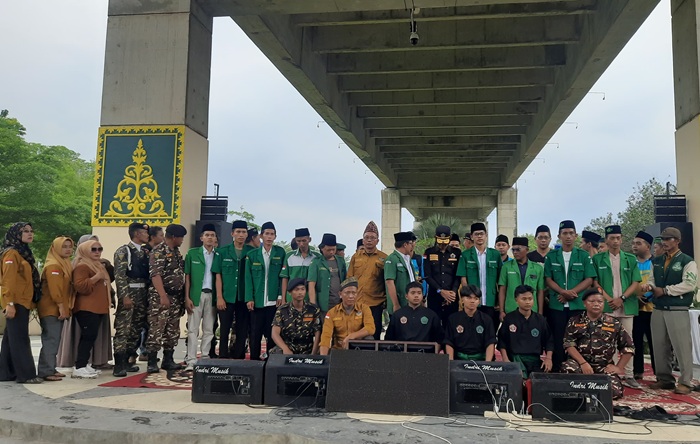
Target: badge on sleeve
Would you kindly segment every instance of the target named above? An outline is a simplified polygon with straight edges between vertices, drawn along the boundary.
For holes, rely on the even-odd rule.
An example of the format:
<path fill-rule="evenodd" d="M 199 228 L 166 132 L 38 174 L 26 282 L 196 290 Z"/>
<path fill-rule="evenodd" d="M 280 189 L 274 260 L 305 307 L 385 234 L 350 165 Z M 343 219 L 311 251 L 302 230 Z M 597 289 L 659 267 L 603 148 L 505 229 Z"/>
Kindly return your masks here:
<path fill-rule="evenodd" d="M 458 325 L 456 328 L 457 333 L 461 334 L 462 333 L 464 332 L 464 329 L 462 325 Z"/>
<path fill-rule="evenodd" d="M 479 334 L 483 334 L 484 330 L 484 327 L 480 325 L 476 327 L 476 332 Z"/>
<path fill-rule="evenodd" d="M 540 333 L 538 329 L 537 328 L 533 328 L 531 331 L 532 338 L 533 337 L 538 337 Z"/>
<path fill-rule="evenodd" d="M 408 320 L 407 319 L 405 316 L 402 316 L 400 319 L 400 323 L 402 324 L 406 324 Z"/>
<path fill-rule="evenodd" d="M 515 324 L 511 324 L 509 327 L 509 331 L 512 333 L 515 333 L 517 330 L 517 326 Z"/>
<path fill-rule="evenodd" d="M 429 320 L 428 319 L 426 316 L 422 316 L 420 320 L 422 325 L 427 325 Z"/>

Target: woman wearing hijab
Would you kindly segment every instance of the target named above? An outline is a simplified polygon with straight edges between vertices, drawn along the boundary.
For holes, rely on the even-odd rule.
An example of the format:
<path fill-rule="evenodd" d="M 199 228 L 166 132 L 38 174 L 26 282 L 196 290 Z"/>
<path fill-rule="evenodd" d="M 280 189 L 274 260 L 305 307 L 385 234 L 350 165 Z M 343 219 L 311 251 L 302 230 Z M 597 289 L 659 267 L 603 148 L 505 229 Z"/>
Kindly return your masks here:
<path fill-rule="evenodd" d="M 57 360 L 57 366 L 63 368 L 72 368 L 74 364 L 77 353 L 77 349 L 80 338 L 80 330 L 75 320 L 71 317 L 64 323 L 59 348 Z M 111 325 L 110 318 L 108 315 L 102 322 L 91 358 L 90 357 L 91 367 L 98 369 L 105 369 L 113 367 L 108 363 L 113 357 L 112 353 L 111 334 Z M 110 281 L 114 280 L 113 273 L 114 269 L 112 265 L 107 259 L 101 258 L 101 260 L 110 275 Z M 80 237 L 77 243 L 77 247 L 88 240 L 100 240 L 96 235 L 88 234 Z"/>
<path fill-rule="evenodd" d="M 101 260 L 100 260 L 103 248 L 98 241 L 90 240 L 78 246 L 73 265 L 73 285 L 76 291 L 76 298 L 74 306 L 74 315 L 80 328 L 81 333 L 75 365 L 72 377 L 77 378 L 95 378 L 98 374 L 88 363 L 102 321 L 108 315 L 110 306 L 110 277 Z"/>
<path fill-rule="evenodd" d="M 3 336 L 0 352 L 0 381 L 10 381 L 14 380 L 19 383 L 37 384 L 43 381 L 36 373 L 29 335 L 29 314 L 35 303 L 41 296 L 41 281 L 34 257 L 29 245 L 33 241 L 34 233 L 31 224 L 24 222 L 17 222 L 11 226 L 6 235 L 0 253 L 1 270 L 0 297 L 0 304 L 4 310 L 6 321 L 6 326 Z"/>
<path fill-rule="evenodd" d="M 69 318 L 75 298 L 72 283 L 72 265 L 70 261 L 74 244 L 71 238 L 61 236 L 54 240 L 48 252 L 42 273 L 42 297 L 38 304 L 39 319 L 42 330 L 41 338 L 42 346 L 39 358 L 38 371 L 38 376 L 47 381 L 59 381 L 66 375 L 56 371 L 56 358 L 61 337 L 64 320 Z"/>

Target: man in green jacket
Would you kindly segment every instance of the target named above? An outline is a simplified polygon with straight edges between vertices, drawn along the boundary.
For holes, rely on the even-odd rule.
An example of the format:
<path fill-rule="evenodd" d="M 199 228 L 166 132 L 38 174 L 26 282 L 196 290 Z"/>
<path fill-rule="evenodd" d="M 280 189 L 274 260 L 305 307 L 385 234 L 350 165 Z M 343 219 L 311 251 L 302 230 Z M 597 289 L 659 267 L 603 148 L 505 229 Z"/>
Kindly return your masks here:
<path fill-rule="evenodd" d="M 498 281 L 502 265 L 501 255 L 497 250 L 487 247 L 488 237 L 485 224 L 479 222 L 471 225 L 471 237 L 474 243 L 473 247 L 463 251 L 458 265 L 457 276 L 461 277 L 461 285 L 464 287 L 468 285 L 476 285 L 481 291 L 481 302 L 478 309 L 491 318 L 496 332 L 500 323 L 500 316 L 498 304 Z"/>
<path fill-rule="evenodd" d="M 605 300 L 604 313 L 610 313 L 620 321 L 627 333 L 632 336 L 634 316 L 638 316 L 639 308 L 639 300 L 636 295 L 641 281 L 641 275 L 634 255 L 621 251 L 622 235 L 621 227 L 617 224 L 605 227 L 605 242 L 608 247 L 608 251 L 596 254 L 592 259 L 597 276 L 594 282 L 594 287 L 600 287 Z M 625 375 L 621 382 L 625 385 L 634 388 L 641 388 L 640 384 L 635 380 L 633 370 L 633 362 L 631 359 L 625 366 Z M 643 353 L 643 349 L 636 352 Z"/>
<path fill-rule="evenodd" d="M 197 345 L 200 327 L 202 331 L 201 348 L 201 357 L 208 356 L 214 334 L 214 322 L 216 314 L 216 296 L 214 283 L 215 279 L 211 269 L 218 254 L 214 247 L 217 241 L 216 227 L 212 224 L 203 224 L 200 238 L 202 246 L 190 249 L 186 255 L 184 268 L 185 278 L 185 308 L 188 314 L 187 328 L 188 326 L 186 360 L 187 366 L 186 370 L 192 371 L 197 359 Z"/>
<path fill-rule="evenodd" d="M 688 395 L 693 389 L 692 379 L 693 375 L 692 344 L 690 321 L 688 310 L 696 296 L 697 288 L 697 265 L 694 259 L 680 250 L 681 232 L 677 228 L 669 227 L 662 231 L 661 236 L 664 255 L 653 258 L 653 271 L 642 291 L 653 291 L 654 308 L 651 319 L 652 336 L 655 358 L 657 382 L 650 386 L 655 389 L 675 389 L 675 393 Z M 670 366 L 672 353 L 676 355 L 681 373 L 677 386 Z"/>
<path fill-rule="evenodd" d="M 335 234 L 325 233 L 319 246 L 322 256 L 314 260 L 309 267 L 308 274 L 308 291 L 309 299 L 312 304 L 318 305 L 321 311 L 321 319 L 325 318 L 325 314 L 331 308 L 340 303 L 340 285 L 346 279 L 347 271 L 345 260 L 342 257 L 335 254 L 337 245 Z"/>
<path fill-rule="evenodd" d="M 285 291 L 287 302 L 291 302 L 291 294 L 286 291 L 288 282 L 296 278 L 306 279 L 308 275 L 308 270 L 313 260 L 319 256 L 317 253 L 310 250 L 310 244 L 311 238 L 308 228 L 300 228 L 295 230 L 295 236 L 294 240 L 298 247 L 286 254 L 284 261 L 283 267 L 280 274 L 281 282 L 281 286 Z"/>
<path fill-rule="evenodd" d="M 543 315 L 544 295 L 544 269 L 540 264 L 533 262 L 528 259 L 529 246 L 527 237 L 513 237 L 512 249 L 514 260 L 505 262 L 502 267 L 499 279 L 499 298 L 500 316 L 501 322 L 506 314 L 518 310 L 519 306 L 515 298 L 515 289 L 522 285 L 530 286 L 533 290 L 534 303 L 531 310 Z"/>
<path fill-rule="evenodd" d="M 419 271 L 413 265 L 412 259 L 415 247 L 416 236 L 410 231 L 408 232 L 399 232 L 394 234 L 395 244 L 395 251 L 390 254 L 384 262 L 384 276 L 387 298 L 387 310 L 390 315 L 402 307 L 407 306 L 406 293 L 406 287 L 408 283 L 416 281 L 420 279 Z"/>
<path fill-rule="evenodd" d="M 219 357 L 224 358 L 245 359 L 245 347 L 250 325 L 250 315 L 245 302 L 244 283 L 244 267 L 246 254 L 255 248 L 244 243 L 248 235 L 247 222 L 242 220 L 237 220 L 232 223 L 232 233 L 233 243 L 217 249 L 218 254 L 215 259 L 212 269 L 216 277 L 216 294 L 221 296 L 217 297 L 216 306 L 218 310 L 220 329 Z M 236 342 L 232 350 L 229 350 L 229 335 L 235 318 L 235 329 Z"/>
<path fill-rule="evenodd" d="M 546 256 L 544 269 L 545 283 L 550 290 L 549 309 L 547 317 L 553 336 L 555 347 L 553 351 L 553 368 L 558 371 L 564 359 L 564 351 L 563 344 L 565 332 L 569 319 L 584 312 L 585 308 L 581 297 L 585 291 L 591 287 L 593 279 L 597 276 L 588 252 L 573 246 L 578 236 L 574 222 L 570 220 L 564 220 L 559 225 L 559 232 L 558 237 L 561 242 L 562 248 L 558 250 L 552 250 Z"/>
<path fill-rule="evenodd" d="M 281 247 L 273 245 L 276 235 L 276 228 L 272 222 L 265 222 L 261 227 L 262 247 L 248 252 L 245 262 L 245 300 L 251 317 L 250 360 L 261 360 L 261 343 L 263 334 L 267 341 L 267 350 L 274 346 L 271 334 L 272 324 L 277 306 L 282 304 L 282 289 L 280 285 L 280 273 L 282 269 L 285 255 L 285 250 Z"/>

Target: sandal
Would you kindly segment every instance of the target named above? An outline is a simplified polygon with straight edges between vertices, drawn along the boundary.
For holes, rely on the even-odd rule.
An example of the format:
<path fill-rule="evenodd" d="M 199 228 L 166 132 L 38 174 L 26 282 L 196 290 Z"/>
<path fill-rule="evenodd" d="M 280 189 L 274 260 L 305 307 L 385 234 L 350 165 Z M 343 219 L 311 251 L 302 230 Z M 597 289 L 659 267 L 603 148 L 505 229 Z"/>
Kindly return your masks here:
<path fill-rule="evenodd" d="M 656 420 L 660 421 L 677 420 L 679 415 L 674 414 L 670 414 L 663 408 L 657 405 L 651 407 L 642 409 L 642 410 L 632 413 L 629 417 L 633 419 L 640 420 Z"/>
<path fill-rule="evenodd" d="M 66 377 L 66 375 L 62 373 L 58 372 L 57 372 L 52 376 L 60 377 L 58 378 L 62 378 Z"/>
<path fill-rule="evenodd" d="M 38 377 L 36 377 L 20 382 L 23 384 L 39 384 L 43 382 L 44 381 L 42 378 Z"/>
<path fill-rule="evenodd" d="M 50 375 L 43 378 L 46 381 L 62 381 L 63 379 L 61 377 L 53 375 Z"/>

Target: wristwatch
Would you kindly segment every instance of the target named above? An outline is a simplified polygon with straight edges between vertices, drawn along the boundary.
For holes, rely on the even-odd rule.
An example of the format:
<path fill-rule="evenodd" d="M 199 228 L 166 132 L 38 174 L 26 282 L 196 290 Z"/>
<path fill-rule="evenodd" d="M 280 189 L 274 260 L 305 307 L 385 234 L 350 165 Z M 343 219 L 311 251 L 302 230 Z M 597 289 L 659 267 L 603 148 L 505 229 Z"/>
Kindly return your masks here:
<path fill-rule="evenodd" d="M 623 294 L 620 298 L 624 301 L 626 301 L 627 298 L 628 297 Z"/>

